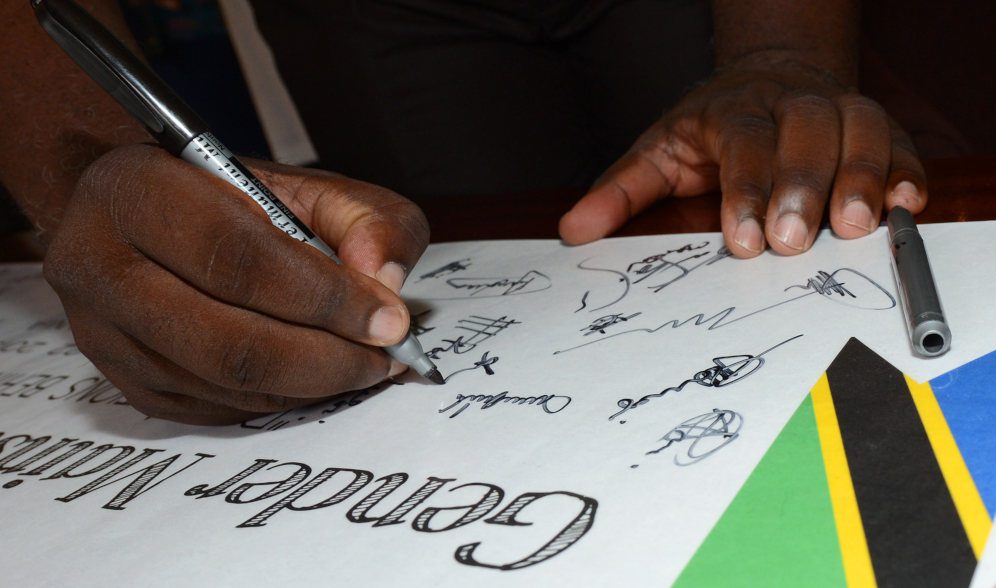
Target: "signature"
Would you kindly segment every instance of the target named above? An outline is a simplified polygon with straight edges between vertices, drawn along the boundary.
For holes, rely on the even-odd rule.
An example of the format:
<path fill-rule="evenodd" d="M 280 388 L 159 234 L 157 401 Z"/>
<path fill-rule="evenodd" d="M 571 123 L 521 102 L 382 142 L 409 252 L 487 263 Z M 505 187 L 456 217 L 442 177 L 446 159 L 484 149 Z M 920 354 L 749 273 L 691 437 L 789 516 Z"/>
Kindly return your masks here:
<path fill-rule="evenodd" d="M 501 403 L 505 404 L 539 406 L 546 414 L 555 414 L 566 408 L 572 401 L 571 396 L 559 395 L 547 395 L 523 397 L 508 395 L 506 390 L 496 395 L 467 395 L 457 394 L 453 403 L 437 411 L 442 414 L 462 404 L 456 412 L 450 414 L 448 418 L 453 418 L 459 415 L 473 403 L 479 403 L 481 410 L 487 410 Z"/>
<path fill-rule="evenodd" d="M 656 283 L 647 287 L 655 292 L 659 292 L 666 287 L 683 278 L 698 268 L 710 265 L 733 254 L 723 245 L 713 254 L 702 250 L 711 244 L 706 241 L 695 245 L 691 244 L 659 254 L 653 255 L 636 262 L 631 263 L 627 268 L 627 272 L 638 276 L 632 283 L 640 283 L 657 275 Z M 681 259 L 674 260 L 669 258 L 672 254 L 690 253 L 695 252 Z M 686 266 L 686 262 L 706 257 L 708 258 L 694 265 Z"/>
<path fill-rule="evenodd" d="M 442 339 L 445 345 L 435 347 L 426 352 L 426 356 L 432 359 L 439 359 L 439 354 L 450 352 L 454 354 L 462 354 L 471 351 L 478 345 L 495 336 L 510 326 L 522 323 L 514 319 L 509 319 L 506 314 L 498 318 L 493 318 L 473 315 L 465 319 L 459 320 L 456 328 L 469 332 L 469 335 L 461 335 L 453 339 Z"/>
<path fill-rule="evenodd" d="M 657 441 L 664 442 L 662 446 L 647 452 L 646 455 L 659 454 L 673 445 L 689 441 L 684 452 L 675 454 L 674 463 L 680 466 L 692 465 L 712 455 L 739 438 L 744 418 L 735 411 L 715 408 L 710 412 L 690 418 L 673 428 Z"/>
<path fill-rule="evenodd" d="M 617 314 L 612 314 L 603 316 L 595 320 L 588 326 L 580 330 L 586 336 L 596 333 L 605 334 L 605 330 L 615 325 L 629 320 L 641 314 L 640 312 L 637 312 L 624 317 L 621 313 Z"/>
<path fill-rule="evenodd" d="M 648 281 L 654 282 L 647 287 L 656 293 L 685 277 L 698 268 L 710 265 L 733 255 L 725 246 L 721 246 L 713 253 L 705 249 L 710 246 L 710 242 L 706 241 L 696 244 L 687 244 L 678 248 L 649 256 L 629 264 L 626 271 L 591 266 L 586 264 L 593 258 L 585 259 L 577 264 L 577 269 L 610 273 L 617 277 L 616 281 L 622 284 L 622 290 L 616 298 L 598 306 L 591 308 L 589 312 L 595 312 L 613 305 L 627 296 L 632 285 Z M 578 312 L 587 308 L 590 290 L 583 294 Z M 692 253 L 682 259 L 673 259 L 677 254 Z M 703 259 L 691 266 L 686 262 Z"/>
<path fill-rule="evenodd" d="M 775 345 L 755 356 L 747 354 L 716 357 L 712 359 L 713 365 L 697 372 L 693 375 L 677 385 L 666 388 L 658 392 L 646 395 L 635 401 L 629 398 L 620 399 L 616 405 L 621 409 L 610 416 L 608 420 L 613 420 L 625 413 L 647 404 L 654 399 L 660 398 L 671 392 L 680 392 L 686 385 L 693 384 L 705 387 L 714 388 L 726 386 L 745 378 L 760 369 L 764 364 L 763 356 L 777 348 L 804 335 L 800 334 L 790 338 Z M 620 420 L 621 425 L 627 421 Z"/>
<path fill-rule="evenodd" d="M 854 307 L 871 310 L 886 310 L 896 306 L 896 301 L 890 293 L 872 279 L 859 271 L 849 268 L 841 268 L 831 273 L 819 270 L 816 276 L 809 278 L 805 284 L 791 285 L 785 288 L 786 292 L 792 289 L 800 289 L 805 291 L 809 294 L 818 294 L 833 301 Z"/>
<path fill-rule="evenodd" d="M 486 351 L 482 356 L 480 360 L 476 361 L 473 366 L 457 370 L 444 378 L 444 382 L 447 382 L 456 375 L 456 374 L 479 369 L 483 369 L 487 375 L 494 375 L 495 371 L 492 367 L 500 358 L 496 356 L 489 356 L 489 352 Z"/>
<path fill-rule="evenodd" d="M 896 300 L 888 291 L 872 279 L 859 271 L 849 268 L 841 268 L 832 272 L 819 271 L 815 277 L 811 278 L 804 284 L 790 285 L 783 290 L 802 289 L 803 293 L 731 319 L 737 309 L 736 305 L 728 307 L 708 317 L 705 313 L 697 313 L 685 319 L 672 319 L 654 327 L 640 327 L 617 332 L 593 339 L 569 348 L 553 351 L 554 355 L 571 351 L 608 340 L 615 337 L 637 333 L 656 333 L 666 328 L 678 329 L 691 323 L 697 326 L 708 325 L 707 330 L 715 330 L 784 305 L 813 295 L 817 295 L 841 304 L 867 310 L 886 310 L 896 307 Z"/>
<path fill-rule="evenodd" d="M 448 299 L 498 297 L 533 293 L 548 289 L 552 284 L 550 278 L 544 274 L 535 270 L 530 270 L 519 277 L 448 278 L 445 282 L 451 288 L 467 294 Z"/>

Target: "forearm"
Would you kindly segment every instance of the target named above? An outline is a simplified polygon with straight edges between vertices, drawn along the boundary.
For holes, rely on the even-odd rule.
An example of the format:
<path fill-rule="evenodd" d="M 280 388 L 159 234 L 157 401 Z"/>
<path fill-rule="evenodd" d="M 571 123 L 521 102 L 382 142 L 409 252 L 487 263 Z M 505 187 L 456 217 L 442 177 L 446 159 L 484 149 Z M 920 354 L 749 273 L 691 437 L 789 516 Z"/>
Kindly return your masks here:
<path fill-rule="evenodd" d="M 0 38 L 0 181 L 13 195 L 46 242 L 50 233 L 57 229 L 76 182 L 83 170 L 96 159 L 116 146 L 150 140 L 148 134 L 109 96 L 80 69 L 48 36 L 39 25 L 27 0 L 0 0 L 0 30 L 6 31 Z M 116 3 L 111 0 L 96 0 L 82 4 L 119 36 L 134 47 Z"/>
<path fill-rule="evenodd" d="M 762 66 L 773 63 L 794 63 L 811 66 L 829 73 L 840 83 L 847 86 L 857 85 L 857 68 L 860 7 L 858 0 L 824 0 L 820 1 L 780 0 L 712 0 L 717 67 L 722 68 L 741 63 Z"/>

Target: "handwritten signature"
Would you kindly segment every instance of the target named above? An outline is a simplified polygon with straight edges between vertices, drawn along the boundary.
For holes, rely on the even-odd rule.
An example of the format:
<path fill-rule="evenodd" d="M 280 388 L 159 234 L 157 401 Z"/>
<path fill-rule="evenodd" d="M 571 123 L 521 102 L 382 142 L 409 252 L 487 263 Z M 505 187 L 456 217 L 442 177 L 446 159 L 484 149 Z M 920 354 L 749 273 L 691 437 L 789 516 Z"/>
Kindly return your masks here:
<path fill-rule="evenodd" d="M 456 328 L 471 333 L 467 335 L 460 335 L 453 339 L 442 339 L 445 345 L 432 348 L 425 355 L 432 359 L 439 359 L 440 354 L 445 353 L 462 354 L 473 350 L 480 344 L 498 334 L 513 325 L 522 323 L 505 315 L 498 318 L 492 318 L 473 315 L 465 319 L 459 320 Z"/>
<path fill-rule="evenodd" d="M 517 396 L 508 396 L 507 390 L 495 395 L 469 395 L 457 394 L 453 403 L 437 411 L 442 414 L 462 404 L 456 412 L 450 414 L 448 418 L 453 418 L 459 415 L 473 403 L 479 403 L 481 410 L 487 410 L 499 404 L 508 404 L 520 406 L 525 405 L 540 407 L 546 414 L 555 414 L 565 409 L 572 401 L 571 396 L 561 395 L 547 395 L 523 397 Z"/>
<path fill-rule="evenodd" d="M 581 330 L 585 336 L 596 333 L 605 334 L 605 330 L 615 325 L 629 320 L 641 314 L 640 312 L 636 312 L 624 317 L 621 313 L 602 316 L 595 320 L 589 325 Z"/>
<path fill-rule="evenodd" d="M 775 345 L 755 356 L 747 354 L 716 357 L 712 359 L 713 365 L 705 369 L 699 371 L 676 386 L 668 387 L 658 392 L 646 395 L 635 401 L 629 398 L 624 398 L 617 401 L 617 406 L 621 409 L 610 416 L 608 420 L 613 420 L 625 413 L 647 404 L 654 399 L 660 398 L 671 392 L 678 392 L 690 384 L 695 384 L 705 387 L 716 388 L 726 386 L 745 378 L 760 369 L 764 364 L 763 356 L 777 348 L 803 336 L 799 334 Z M 620 419 L 620 423 L 626 423 Z"/>
<path fill-rule="evenodd" d="M 708 325 L 707 330 L 715 330 L 795 301 L 814 295 L 845 305 L 866 310 L 887 310 L 896 307 L 896 301 L 892 294 L 872 279 L 859 271 L 849 268 L 841 268 L 832 272 L 819 271 L 815 277 L 808 279 L 805 284 L 796 284 L 785 287 L 784 292 L 794 289 L 803 289 L 803 293 L 731 319 L 737 309 L 736 305 L 727 307 L 709 316 L 704 313 L 697 313 L 685 319 L 671 319 L 653 327 L 639 327 L 604 335 L 564 349 L 554 351 L 554 355 L 571 351 L 608 340 L 615 337 L 637 333 L 656 333 L 666 328 L 678 329 L 691 323 L 697 326 Z M 842 277 L 848 277 L 848 281 L 844 281 Z"/>
<path fill-rule="evenodd" d="M 627 272 L 639 276 L 632 282 L 640 283 L 655 276 L 659 277 L 656 284 L 647 287 L 657 292 L 685 277 L 693 271 L 701 267 L 710 265 L 733 254 L 723 245 L 713 254 L 704 249 L 710 246 L 710 242 L 706 241 L 698 244 L 689 244 L 682 247 L 647 257 L 628 266 Z M 688 253 L 695 252 L 681 259 L 674 260 L 668 257 L 674 254 Z M 708 258 L 694 265 L 686 266 L 686 262 L 706 257 Z"/>
<path fill-rule="evenodd" d="M 535 270 L 530 270 L 518 278 L 511 277 L 451 278 L 444 281 L 448 286 L 455 290 L 466 292 L 466 296 L 461 296 L 456 298 L 482 298 L 529 294 L 545 290 L 551 287 L 552 283 L 549 277 L 542 273 Z"/>
<path fill-rule="evenodd" d="M 661 447 L 648 451 L 645 455 L 652 455 L 660 453 L 674 445 L 689 441 L 683 453 L 674 454 L 674 464 L 681 466 L 691 465 L 709 457 L 739 438 L 744 418 L 735 411 L 715 408 L 711 412 L 689 418 L 669 431 L 658 440 L 665 443 Z"/>
<path fill-rule="evenodd" d="M 654 284 L 646 286 L 656 293 L 687 276 L 695 270 L 715 263 L 733 255 L 725 246 L 721 246 L 713 253 L 705 249 L 710 246 L 710 242 L 706 241 L 696 244 L 689 244 L 667 251 L 649 256 L 629 264 L 625 271 L 587 265 L 591 258 L 578 262 L 577 269 L 609 273 L 617 277 L 617 282 L 622 284 L 622 290 L 616 298 L 598 306 L 591 308 L 589 312 L 595 312 L 616 304 L 627 296 L 632 285 L 650 280 Z M 591 291 L 589 290 L 583 294 L 578 312 L 587 308 Z M 679 254 L 690 253 L 692 254 L 680 259 L 673 259 Z M 694 265 L 687 264 L 687 262 L 704 258 Z"/>
<path fill-rule="evenodd" d="M 486 351 L 482 356 L 480 360 L 476 361 L 471 367 L 460 369 L 453 372 L 444 378 L 444 381 L 447 382 L 457 374 L 479 369 L 483 369 L 487 376 L 494 375 L 495 372 L 492 366 L 499 361 L 500 358 L 496 356 L 489 356 L 489 352 Z"/>

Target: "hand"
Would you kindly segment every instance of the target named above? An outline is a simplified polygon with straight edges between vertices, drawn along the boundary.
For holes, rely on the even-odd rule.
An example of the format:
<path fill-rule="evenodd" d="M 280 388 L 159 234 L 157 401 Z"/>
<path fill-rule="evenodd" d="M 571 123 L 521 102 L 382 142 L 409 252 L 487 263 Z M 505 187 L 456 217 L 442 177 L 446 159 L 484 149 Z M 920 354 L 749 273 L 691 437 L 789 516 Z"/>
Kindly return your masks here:
<path fill-rule="evenodd" d="M 43 264 L 46 277 L 60 296 L 80 350 L 123 392 L 131 405 L 151 416 L 198 424 L 226 423 L 310 403 L 345 391 L 367 387 L 404 370 L 377 347 L 397 343 L 408 329 L 410 315 L 396 293 L 428 242 L 428 225 L 419 208 L 388 190 L 328 173 L 254 161 L 254 172 L 318 235 L 336 250 L 345 264 L 341 267 L 313 248 L 293 240 L 271 225 L 261 208 L 232 186 L 154 147 L 138 145 L 115 149 L 85 170 Z"/>
<path fill-rule="evenodd" d="M 560 220 L 560 234 L 566 243 L 581 244 L 607 236 L 660 197 L 698 195 L 718 188 L 722 191 L 721 222 L 726 244 L 735 255 L 748 258 L 760 254 L 767 245 L 780 254 L 795 255 L 811 248 L 829 197 L 831 228 L 842 238 L 856 238 L 877 228 L 883 205 L 888 209 L 900 204 L 917 214 L 927 201 L 925 175 L 910 139 L 878 104 L 836 83 L 831 77 L 800 63 L 782 63 L 729 68 L 695 90 L 638 139 L 631 150 L 602 175 L 590 191 Z"/>

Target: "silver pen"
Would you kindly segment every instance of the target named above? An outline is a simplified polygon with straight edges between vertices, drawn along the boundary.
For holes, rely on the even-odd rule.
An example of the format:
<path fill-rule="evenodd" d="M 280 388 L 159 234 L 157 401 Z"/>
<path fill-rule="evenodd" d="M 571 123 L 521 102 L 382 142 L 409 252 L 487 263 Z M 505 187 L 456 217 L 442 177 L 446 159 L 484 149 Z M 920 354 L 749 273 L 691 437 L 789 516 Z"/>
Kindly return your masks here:
<path fill-rule="evenodd" d="M 145 64 L 94 18 L 71 0 L 30 0 L 42 27 L 78 64 L 152 134 L 163 148 L 190 163 L 232 184 L 263 208 L 273 225 L 291 237 L 319 250 L 338 264 L 342 263 L 331 248 L 318 237 L 302 222 L 211 133 L 202 119 L 195 113 Z M 413 334 L 409 331 L 402 341 L 384 349 L 396 360 L 410 366 L 424 377 L 437 384 L 443 384 L 444 380 Z"/>
<path fill-rule="evenodd" d="M 912 346 L 917 353 L 926 357 L 938 356 L 949 350 L 951 342 L 951 334 L 944 317 L 924 245 L 911 213 L 903 207 L 895 207 L 889 213 L 887 219 L 894 268 L 904 314 Z"/>

